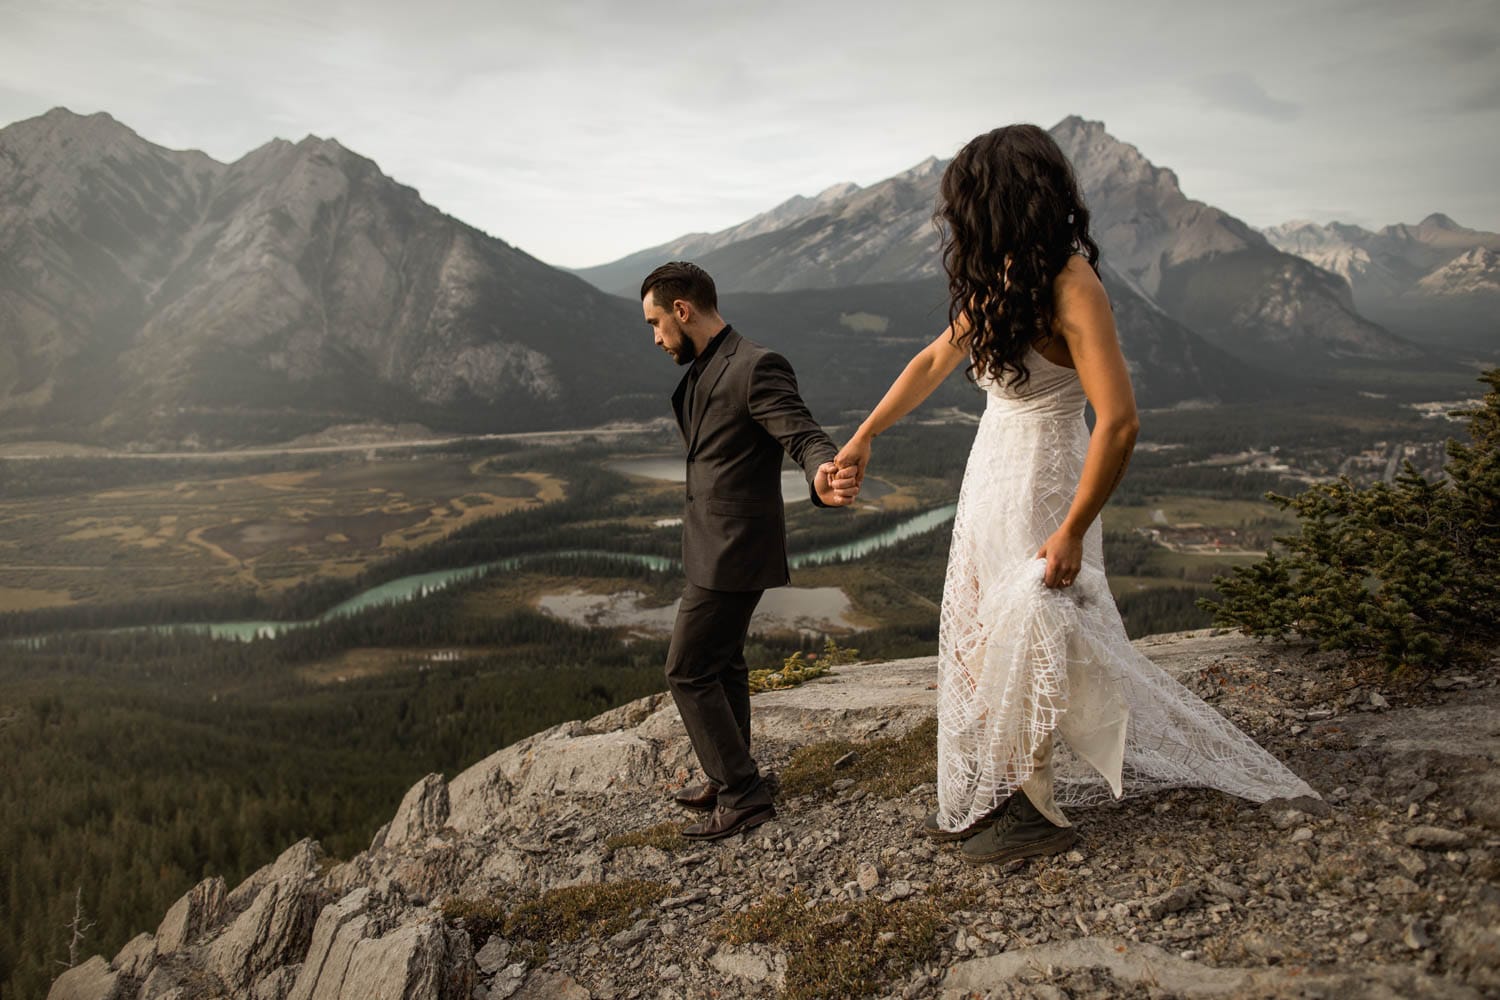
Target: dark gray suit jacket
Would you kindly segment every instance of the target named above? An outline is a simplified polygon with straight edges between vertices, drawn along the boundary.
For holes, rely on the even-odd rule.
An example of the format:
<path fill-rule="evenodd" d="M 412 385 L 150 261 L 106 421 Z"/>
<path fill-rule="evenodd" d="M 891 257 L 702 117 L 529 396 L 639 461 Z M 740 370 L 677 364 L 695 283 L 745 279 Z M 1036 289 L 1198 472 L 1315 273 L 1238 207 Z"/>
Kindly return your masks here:
<path fill-rule="evenodd" d="M 836 456 L 837 448 L 812 417 L 800 395 L 792 368 L 783 356 L 740 336 L 731 326 L 698 379 L 692 414 L 682 412 L 687 380 L 685 376 L 671 399 L 687 447 L 686 493 L 683 523 L 683 565 L 688 581 L 705 589 L 735 591 L 764 590 L 789 583 L 780 471 L 784 450 L 804 469 L 813 503 L 825 507 L 812 488 L 818 466 Z"/>

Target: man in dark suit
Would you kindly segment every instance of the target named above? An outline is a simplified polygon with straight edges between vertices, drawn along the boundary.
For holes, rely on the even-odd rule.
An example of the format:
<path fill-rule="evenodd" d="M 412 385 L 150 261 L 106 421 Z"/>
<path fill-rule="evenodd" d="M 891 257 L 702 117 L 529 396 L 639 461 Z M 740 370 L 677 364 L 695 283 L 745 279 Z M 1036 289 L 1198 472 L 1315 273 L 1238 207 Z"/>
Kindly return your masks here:
<path fill-rule="evenodd" d="M 678 804 L 712 811 L 706 820 L 683 830 L 685 838 L 714 839 L 752 828 L 775 816 L 773 800 L 750 753 L 750 703 L 744 645 L 751 617 L 764 590 L 789 583 L 780 474 L 783 450 L 805 470 L 813 503 L 827 507 L 847 506 L 859 492 L 854 470 L 840 471 L 832 460 L 838 449 L 813 419 L 800 396 L 793 371 L 785 358 L 737 334 L 718 314 L 715 284 L 707 273 L 692 263 L 674 262 L 659 267 L 644 280 L 641 291 L 645 321 L 654 329 L 654 341 L 680 365 L 691 366 L 671 399 L 686 446 L 686 492 L 683 525 L 683 563 L 686 580 L 666 664 L 667 681 L 708 782 L 677 792 Z"/>

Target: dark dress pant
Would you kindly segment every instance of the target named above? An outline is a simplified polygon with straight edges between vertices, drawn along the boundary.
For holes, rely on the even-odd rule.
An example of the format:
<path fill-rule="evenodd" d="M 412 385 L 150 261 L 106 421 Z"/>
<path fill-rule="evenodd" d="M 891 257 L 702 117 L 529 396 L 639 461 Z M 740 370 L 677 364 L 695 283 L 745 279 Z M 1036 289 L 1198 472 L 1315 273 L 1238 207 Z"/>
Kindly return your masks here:
<path fill-rule="evenodd" d="M 666 663 L 666 679 L 704 773 L 719 789 L 718 804 L 724 808 L 741 809 L 773 802 L 750 753 L 751 720 L 748 669 L 743 652 L 749 624 L 763 591 L 720 591 L 701 588 L 689 582 L 685 588 L 675 623 Z"/>

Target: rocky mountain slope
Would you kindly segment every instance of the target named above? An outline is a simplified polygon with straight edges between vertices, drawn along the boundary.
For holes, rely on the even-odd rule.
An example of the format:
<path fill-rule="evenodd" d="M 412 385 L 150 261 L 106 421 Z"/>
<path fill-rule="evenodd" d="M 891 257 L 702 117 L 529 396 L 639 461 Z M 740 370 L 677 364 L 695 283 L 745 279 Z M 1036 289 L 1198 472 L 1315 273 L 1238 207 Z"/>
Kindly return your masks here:
<path fill-rule="evenodd" d="M 1500 352 L 1500 234 L 1467 228 L 1436 212 L 1415 225 L 1392 224 L 1375 231 L 1337 222 L 1322 225 L 1298 220 L 1267 229 L 1264 234 L 1274 244 L 1348 280 L 1358 309 L 1395 329 L 1427 342 L 1433 339 Z"/>
<path fill-rule="evenodd" d="M 696 845 L 674 834 L 687 817 L 665 798 L 693 776 L 691 753 L 670 699 L 659 695 L 540 733 L 489 756 L 450 780 L 432 774 L 412 788 L 366 852 L 338 861 L 304 840 L 233 889 L 210 877 L 175 902 L 154 932 L 142 933 L 109 959 L 97 955 L 57 978 L 48 1000 L 307 1000 L 835 996 L 928 997 L 1481 997 L 1500 989 L 1500 743 L 1492 723 L 1500 703 L 1496 661 L 1411 691 L 1303 647 L 1262 645 L 1234 636 L 1194 633 L 1141 640 L 1143 650 L 1305 777 L 1323 798 L 1253 804 L 1203 790 L 1181 790 L 1074 813 L 1083 839 L 1064 857 L 976 868 L 911 832 L 933 801 L 933 660 L 850 666 L 800 687 L 755 697 L 756 755 L 780 775 L 779 818 L 743 837 Z"/>
<path fill-rule="evenodd" d="M 60 108 L 0 130 L 0 331 L 0 414 L 9 436 L 38 432 L 110 440 L 229 442 L 280 439 L 339 423 L 416 421 L 452 430 L 530 429 L 647 411 L 660 382 L 651 356 L 626 336 L 640 321 L 631 307 L 443 213 L 333 139 L 273 140 L 229 164 L 151 144 L 104 113 L 84 117 Z"/>
<path fill-rule="evenodd" d="M 1071 116 L 1050 130 L 1077 169 L 1106 267 L 1116 272 L 1111 293 L 1138 295 L 1185 328 L 1246 361 L 1272 364 L 1294 359 L 1304 366 L 1348 358 L 1389 360 L 1417 356 L 1417 348 L 1359 315 L 1344 281 L 1297 256 L 1279 250 L 1253 228 L 1221 210 L 1184 196 L 1173 171 L 1153 165 L 1135 148 L 1109 135 L 1102 123 Z M 609 291 L 634 291 L 628 280 L 677 254 L 691 254 L 729 290 L 779 291 L 927 278 L 941 274 L 937 235 L 931 219 L 945 162 L 930 158 L 914 168 L 865 188 L 803 201 L 793 217 L 778 220 L 777 209 L 721 233 L 688 237 L 577 273 Z"/>
<path fill-rule="evenodd" d="M 734 226 L 712 233 L 693 233 L 594 268 L 578 271 L 599 288 L 625 295 L 634 296 L 643 278 L 656 266 L 666 260 L 687 259 L 698 260 L 713 251 L 791 226 L 808 217 L 820 214 L 843 199 L 860 191 L 858 184 L 842 183 L 830 187 L 812 197 L 796 195 L 772 209 Z"/>
<path fill-rule="evenodd" d="M 1226 212 L 1183 195 L 1174 172 L 1151 163 L 1136 148 L 1109 135 L 1102 124 L 1070 116 L 1051 130 L 1074 166 L 1091 212 L 1096 238 L 1111 264 L 1135 280 L 1168 313 L 1225 349 L 1250 361 L 1315 363 L 1328 359 L 1360 358 L 1389 360 L 1417 355 L 1417 349 L 1358 315 L 1346 284 L 1298 257 L 1279 251 L 1254 229 Z"/>
<path fill-rule="evenodd" d="M 853 418 L 861 420 L 914 353 L 942 332 L 947 322 L 947 282 L 932 278 L 921 281 L 771 293 L 731 292 L 720 296 L 726 316 L 749 335 L 780 347 L 797 360 L 799 380 L 810 400 L 850 409 Z M 1165 407 L 1188 402 L 1220 402 L 1269 399 L 1293 387 L 1273 381 L 1192 332 L 1136 291 L 1127 280 L 1107 268 L 1102 275 L 1110 297 L 1137 399 L 1144 407 Z M 968 384 L 956 377 L 943 384 L 926 407 L 974 403 Z"/>
<path fill-rule="evenodd" d="M 1304 258 L 1347 279 L 1358 301 L 1373 300 L 1406 294 L 1459 258 L 1482 259 L 1485 251 L 1500 251 L 1500 234 L 1465 228 L 1441 213 L 1433 213 L 1416 225 L 1402 224 L 1388 225 L 1377 231 L 1342 223 L 1320 224 L 1299 220 L 1266 229 L 1265 235 L 1275 246 Z M 1447 286 L 1442 281 L 1427 284 L 1431 294 L 1460 294 L 1467 289 Z M 1499 284 L 1489 290 L 1500 290 Z"/>
<path fill-rule="evenodd" d="M 81 116 L 60 108 L 0 130 L 0 426 L 0 440 L 53 439 L 145 449 L 211 449 L 281 441 L 339 426 L 410 424 L 450 433 L 586 427 L 616 417 L 660 416 L 674 376 L 642 335 L 634 291 L 646 267 L 629 260 L 617 271 L 628 298 L 616 299 L 434 209 L 367 159 L 328 139 L 274 140 L 229 164 L 152 144 L 106 114 Z M 940 165 L 934 160 L 866 191 L 844 184 L 782 205 L 724 233 L 689 237 L 671 255 L 738 254 L 836 210 L 851 217 L 847 238 L 865 241 L 829 272 L 833 288 L 736 299 L 733 317 L 749 334 L 792 357 L 821 416 L 869 408 L 915 347 L 942 329 L 941 302 L 927 213 L 909 210 L 929 197 Z M 1264 397 L 1267 383 L 1172 319 L 1127 277 L 1106 271 L 1144 406 Z M 841 319 L 863 315 L 885 325 L 874 339 Z M 755 263 L 768 274 L 797 258 L 779 252 Z M 957 382 L 941 391 L 941 406 L 966 403 Z"/>
<path fill-rule="evenodd" d="M 838 287 L 939 277 L 942 273 L 931 216 L 944 163 L 931 157 L 915 167 L 866 188 L 849 185 L 832 189 L 791 215 L 778 208 L 718 233 L 687 237 L 638 252 L 615 262 L 575 272 L 608 291 L 634 295 L 644 274 L 658 264 L 686 252 L 713 275 L 721 290 L 769 292 Z"/>

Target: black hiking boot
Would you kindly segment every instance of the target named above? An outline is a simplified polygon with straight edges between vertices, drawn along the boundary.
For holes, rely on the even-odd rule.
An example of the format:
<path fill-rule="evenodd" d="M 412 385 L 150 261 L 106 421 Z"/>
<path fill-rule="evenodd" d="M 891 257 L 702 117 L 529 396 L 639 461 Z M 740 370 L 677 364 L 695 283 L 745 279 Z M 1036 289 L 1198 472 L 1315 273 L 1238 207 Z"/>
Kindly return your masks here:
<path fill-rule="evenodd" d="M 1009 806 L 997 821 L 964 841 L 961 850 L 962 859 L 972 863 L 1003 863 L 1028 857 L 1060 853 L 1075 843 L 1077 836 L 1075 828 L 1057 826 L 1045 818 L 1021 791 L 1017 790 L 1008 800 Z"/>
<path fill-rule="evenodd" d="M 938 825 L 938 813 L 932 812 L 927 814 L 917 832 L 921 835 L 939 843 L 946 843 L 968 839 L 981 831 L 1000 817 L 1005 811 L 1010 800 L 1007 796 L 995 808 L 964 829 L 957 831 L 948 831 Z"/>

